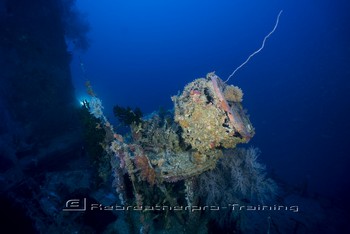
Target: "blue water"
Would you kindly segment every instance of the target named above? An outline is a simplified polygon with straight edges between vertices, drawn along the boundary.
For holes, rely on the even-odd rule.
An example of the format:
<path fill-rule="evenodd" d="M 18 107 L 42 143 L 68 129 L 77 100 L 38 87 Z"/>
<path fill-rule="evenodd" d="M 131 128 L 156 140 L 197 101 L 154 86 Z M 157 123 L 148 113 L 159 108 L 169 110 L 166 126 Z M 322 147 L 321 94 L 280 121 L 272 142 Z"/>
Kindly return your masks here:
<path fill-rule="evenodd" d="M 150 1 L 138 0 L 105 0 L 101 1 L 78 0 L 78 7 L 86 16 L 91 25 L 89 36 L 91 45 L 88 51 L 84 53 L 73 51 L 75 55 L 72 68 L 77 99 L 83 99 L 85 94 L 84 87 L 85 80 L 77 58 L 81 56 L 87 76 L 98 95 L 103 101 L 107 115 L 112 119 L 112 107 L 116 104 L 123 106 L 139 107 L 145 112 L 151 112 L 161 107 L 172 108 L 171 96 L 175 94 L 195 78 L 204 77 L 208 72 L 215 71 L 223 80 L 251 54 L 260 47 L 263 39 L 273 28 L 279 11 L 283 10 L 278 27 L 267 41 L 264 49 L 249 61 L 229 82 L 242 88 L 244 93 L 243 105 L 249 112 L 251 120 L 256 130 L 256 134 L 249 144 L 262 149 L 261 161 L 281 179 L 295 186 L 307 182 L 310 194 L 320 193 L 346 203 L 350 185 L 348 173 L 350 151 L 348 142 L 350 111 L 350 29 L 348 13 L 350 7 L 348 1 L 279 1 L 256 0 L 244 1 L 240 0 L 224 1 L 154 0 Z"/>

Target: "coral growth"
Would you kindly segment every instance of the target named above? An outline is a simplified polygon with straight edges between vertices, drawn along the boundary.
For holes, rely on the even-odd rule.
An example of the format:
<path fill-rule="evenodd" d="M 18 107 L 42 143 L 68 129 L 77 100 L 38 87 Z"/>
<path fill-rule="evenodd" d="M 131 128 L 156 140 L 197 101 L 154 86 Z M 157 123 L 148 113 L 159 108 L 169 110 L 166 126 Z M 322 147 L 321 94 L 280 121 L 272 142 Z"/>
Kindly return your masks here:
<path fill-rule="evenodd" d="M 228 151 L 225 157 L 224 156 L 222 164 L 225 170 L 230 171 L 230 177 L 232 181 L 233 189 L 238 196 L 244 197 L 248 199 L 252 202 L 259 202 L 263 204 L 273 199 L 277 193 L 277 186 L 274 181 L 266 176 L 266 169 L 265 165 L 261 164 L 257 161 L 260 151 L 256 148 L 251 147 L 247 149 L 238 149 L 233 152 Z"/>
<path fill-rule="evenodd" d="M 129 107 L 124 108 L 117 105 L 115 107 L 114 105 L 113 112 L 114 114 L 122 124 L 127 125 L 135 124 L 136 125 L 140 124 L 141 122 L 142 115 L 143 115 L 140 109 L 141 108 L 135 108 L 134 110 Z"/>
<path fill-rule="evenodd" d="M 242 102 L 243 100 L 243 92 L 239 87 L 231 85 L 227 85 L 224 91 L 224 95 L 225 99 L 229 102 Z"/>
<path fill-rule="evenodd" d="M 259 205 L 266 205 L 270 202 L 273 202 L 276 196 L 278 187 L 274 181 L 266 176 L 265 166 L 256 161 L 260 151 L 255 148 L 244 149 L 242 148 L 237 148 L 226 150 L 223 157 L 218 163 L 217 167 L 211 171 L 205 172 L 199 176 L 199 186 L 197 191 L 202 201 L 200 205 L 213 205 L 225 207 L 235 204 L 250 206 Z M 244 230 L 251 225 L 249 216 L 244 212 L 233 212 L 230 210 L 222 210 L 217 214 L 209 214 L 210 218 L 215 221 L 215 223 L 221 227 L 234 226 L 236 230 Z M 247 233 L 253 233 L 252 231 Z"/>
<path fill-rule="evenodd" d="M 173 182 L 195 176 L 215 167 L 217 161 L 222 155 L 222 148 L 233 148 L 239 143 L 245 143 L 253 136 L 254 131 L 248 118 L 243 111 L 241 104 L 237 102 L 227 101 L 222 91 L 226 88 L 236 93 L 237 99 L 243 95 L 238 87 L 231 88 L 222 82 L 220 78 L 213 73 L 209 73 L 206 78 L 197 79 L 186 86 L 182 94 L 172 97 L 175 107 L 175 112 L 162 110 L 153 113 L 143 118 L 141 112 L 137 107 L 134 111 L 129 107 L 125 108 L 114 106 L 114 113 L 121 123 L 131 126 L 132 144 L 126 144 L 114 137 L 115 143 L 110 143 L 119 146 L 123 143 L 122 149 L 111 150 L 119 157 L 121 165 L 125 165 L 125 155 L 134 155 L 129 160 L 134 160 L 136 168 L 141 170 L 141 179 L 145 180 L 152 184 L 164 181 Z M 119 136 L 117 133 L 112 135 Z"/>
<path fill-rule="evenodd" d="M 137 129 L 133 129 L 134 135 L 134 140 L 137 144 L 141 145 L 144 150 L 149 150 L 158 154 L 163 153 L 165 148 L 169 152 L 179 152 L 184 150 L 188 145 L 181 144 L 181 136 L 177 133 L 181 131 L 179 125 L 175 124 L 172 118 L 174 113 L 170 112 L 161 111 L 159 112 L 154 112 L 149 115 L 145 117 L 142 123 L 142 127 Z"/>
<path fill-rule="evenodd" d="M 265 167 L 257 161 L 259 150 L 256 148 L 243 149 L 245 148 L 237 148 L 233 150 L 227 150 L 215 169 L 202 174 L 200 177 L 200 193 L 208 205 L 209 204 L 217 204 L 223 205 L 244 200 L 251 202 L 265 203 L 274 199 L 277 193 L 277 186 L 275 182 L 266 176 Z"/>
<path fill-rule="evenodd" d="M 222 154 L 220 150 L 212 148 L 207 152 L 200 152 L 191 148 L 189 144 L 184 141 L 181 135 L 182 131 L 181 127 L 174 121 L 166 117 L 168 114 L 162 117 L 161 113 L 155 112 L 144 118 L 139 128 L 131 128 L 135 144 L 140 146 L 151 163 L 154 169 L 159 181 L 169 181 L 173 182 L 197 175 L 205 171 L 215 167 L 216 162 Z"/>
<path fill-rule="evenodd" d="M 210 151 L 215 148 L 223 147 L 226 148 L 234 148 L 236 144 L 247 142 L 254 134 L 254 130 L 248 118 L 244 113 L 240 102 L 232 102 L 232 95 L 235 95 L 237 100 L 241 100 L 242 94 L 239 88 L 226 88 L 232 86 L 226 86 L 218 76 L 213 73 L 208 73 L 207 78 L 203 78 L 197 79 L 187 85 L 181 95 L 172 97 L 175 107 L 175 121 L 183 128 L 182 137 L 187 144 L 191 145 L 191 147 L 203 153 Z M 230 100 L 227 100 L 222 91 L 225 87 L 228 91 Z"/>
<path fill-rule="evenodd" d="M 184 204 L 196 206 L 199 202 L 199 198 L 197 178 L 202 173 L 209 170 L 217 171 L 216 166 L 219 159 L 223 157 L 223 148 L 233 149 L 238 143 L 245 143 L 253 136 L 254 131 L 248 118 L 243 111 L 240 101 L 242 94 L 239 88 L 229 88 L 213 73 L 209 73 L 207 77 L 196 80 L 187 85 L 182 93 L 172 98 L 175 106 L 175 111 L 167 111 L 161 110 L 143 118 L 140 110 L 115 106 L 114 113 L 118 120 L 125 125 L 130 125 L 131 137 L 118 135 L 102 112 L 102 104 L 92 90 L 91 85 L 87 84 L 87 90 L 91 96 L 91 101 L 87 105 L 91 114 L 100 121 L 99 128 L 103 128 L 106 133 L 104 141 L 102 145 L 110 159 L 114 178 L 113 184 L 118 194 L 120 201 L 124 204 L 132 203 L 141 206 L 147 202 L 157 202 L 166 203 L 173 206 Z M 211 195 L 203 199 L 213 199 L 213 201 L 224 201 L 228 193 L 223 192 L 230 186 L 243 194 L 247 193 L 246 188 L 239 185 L 235 187 L 224 180 L 228 176 L 240 182 L 237 175 L 231 175 L 229 170 L 220 165 L 225 174 L 215 173 L 208 173 L 210 181 L 203 184 L 201 191 L 208 191 Z M 185 194 L 183 199 L 179 201 L 171 196 L 172 187 L 177 187 L 182 184 L 181 191 Z M 140 214 L 143 229 L 147 227 L 150 214 Z M 225 88 L 235 96 L 237 102 L 225 97 L 223 92 Z M 188 216 L 192 224 L 197 222 L 199 216 L 193 214 Z M 185 223 L 181 213 L 175 213 L 180 223 Z M 128 196 L 128 190 L 132 193 L 133 197 Z M 253 166 L 251 170 L 252 172 L 257 168 Z M 229 161 L 228 165 L 235 164 Z M 155 196 L 158 201 L 153 201 Z"/>
<path fill-rule="evenodd" d="M 218 100 L 218 104 L 226 113 L 229 119 L 229 122 L 238 134 L 246 141 L 247 141 L 253 136 L 254 132 L 251 125 L 248 120 L 242 112 L 241 105 L 240 107 L 239 103 L 231 102 L 224 97 L 223 90 L 225 90 L 227 86 L 214 72 L 207 74 L 207 79 L 211 79 L 213 88 L 216 97 Z"/>
<path fill-rule="evenodd" d="M 140 175 L 142 179 L 147 181 L 147 182 L 153 186 L 155 183 L 156 177 L 155 172 L 147 157 L 143 155 L 139 155 L 135 156 L 134 160 L 136 167 L 140 169 L 141 170 Z"/>
<path fill-rule="evenodd" d="M 103 117 L 103 108 L 104 108 L 102 104 L 102 101 L 100 99 L 96 97 L 92 97 L 89 103 L 90 111 L 90 112 L 95 118 L 99 118 Z"/>

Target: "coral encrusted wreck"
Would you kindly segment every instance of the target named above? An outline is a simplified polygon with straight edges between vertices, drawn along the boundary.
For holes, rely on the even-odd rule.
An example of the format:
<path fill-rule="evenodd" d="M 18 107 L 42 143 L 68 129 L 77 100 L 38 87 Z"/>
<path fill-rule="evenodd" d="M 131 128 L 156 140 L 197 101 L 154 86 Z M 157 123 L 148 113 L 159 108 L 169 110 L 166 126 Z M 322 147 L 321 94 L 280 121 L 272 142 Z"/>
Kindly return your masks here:
<path fill-rule="evenodd" d="M 151 183 L 172 182 L 184 179 L 198 175 L 205 171 L 215 168 L 217 161 L 222 155 L 222 149 L 235 148 L 236 144 L 248 142 L 254 136 L 254 130 L 242 107 L 241 103 L 243 94 L 240 88 L 225 83 L 213 72 L 207 74 L 206 78 L 199 78 L 186 85 L 182 93 L 172 97 L 174 104 L 174 111 L 162 112 L 154 112 L 138 121 L 130 123 L 131 129 L 132 141 L 126 142 L 121 135 L 115 133 L 113 128 L 104 116 L 100 118 L 106 127 L 105 131 L 114 136 L 104 143 L 108 154 L 113 154 L 123 169 L 126 161 L 131 161 L 136 168 L 141 171 L 139 177 Z M 92 105 L 91 113 L 95 113 L 96 106 Z M 99 104 L 97 110 L 102 110 L 102 104 Z M 97 98 L 93 95 L 93 100 Z"/>
<path fill-rule="evenodd" d="M 172 97 L 174 104 L 174 110 L 167 111 L 163 110 L 157 111 L 143 117 L 141 112 L 128 108 L 116 107 L 114 113 L 124 125 L 130 125 L 130 134 L 121 135 L 115 132 L 113 127 L 103 114 L 95 116 L 103 110 L 102 101 L 96 101 L 97 97 L 93 92 L 90 84 L 86 85 L 95 105 L 86 105 L 90 112 L 100 121 L 99 125 L 106 132 L 104 141 L 100 143 L 105 151 L 105 156 L 110 158 L 112 174 L 114 178 L 113 184 L 119 197 L 120 203 L 124 205 L 134 204 L 138 207 L 142 207 L 146 204 L 161 204 L 174 207 L 186 205 L 189 207 L 199 205 L 198 187 L 199 175 L 216 167 L 220 158 L 225 157 L 223 150 L 235 148 L 238 143 L 246 143 L 254 136 L 254 129 L 244 111 L 241 104 L 243 93 L 238 87 L 228 85 L 224 82 L 214 73 L 209 73 L 206 78 L 199 78 L 186 85 L 182 93 Z M 166 226 L 174 221 L 166 212 L 161 216 L 156 213 L 140 213 L 141 229 L 147 229 L 155 218 L 168 220 Z M 180 225 L 185 224 L 192 227 L 198 227 L 193 223 L 201 221 L 197 217 L 200 213 L 188 213 L 184 210 L 175 214 L 175 218 Z M 185 222 L 183 217 L 187 214 L 190 221 Z M 131 189 L 133 196 L 129 196 Z"/>
<path fill-rule="evenodd" d="M 141 146 L 142 150 L 142 157 L 148 158 L 150 167 L 155 171 L 155 180 L 159 182 L 166 181 L 171 182 L 176 181 L 197 175 L 207 170 L 214 168 L 218 159 L 222 156 L 222 148 L 233 148 L 239 143 L 246 143 L 254 134 L 254 130 L 248 118 L 243 111 L 241 104 L 243 92 L 237 87 L 225 84 L 218 76 L 213 73 L 209 73 L 206 78 L 199 78 L 190 83 L 186 86 L 181 94 L 172 97 L 175 106 L 174 113 L 169 113 L 165 116 L 158 113 L 151 114 L 140 123 L 132 125 L 132 132 L 134 144 Z M 143 169 L 149 172 L 149 167 Z"/>

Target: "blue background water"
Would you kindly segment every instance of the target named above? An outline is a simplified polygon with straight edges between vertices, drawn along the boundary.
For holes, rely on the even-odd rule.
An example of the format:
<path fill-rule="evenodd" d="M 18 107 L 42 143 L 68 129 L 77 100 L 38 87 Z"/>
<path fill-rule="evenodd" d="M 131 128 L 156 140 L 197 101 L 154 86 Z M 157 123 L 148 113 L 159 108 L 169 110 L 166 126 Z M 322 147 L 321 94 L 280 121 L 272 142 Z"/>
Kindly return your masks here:
<path fill-rule="evenodd" d="M 349 154 L 350 84 L 350 48 L 349 5 L 344 1 L 277 1 L 257 0 L 241 1 L 154 0 L 150 1 L 138 0 L 99 0 L 79 0 L 77 3 L 80 10 L 86 13 L 92 29 L 89 35 L 91 39 L 91 47 L 85 54 L 75 53 L 75 60 L 72 65 L 75 86 L 78 100 L 84 99 L 84 79 L 77 57 L 81 56 L 87 75 L 99 97 L 103 100 L 106 112 L 112 118 L 112 105 L 139 107 L 145 112 L 151 112 L 161 107 L 172 108 L 171 96 L 175 94 L 195 78 L 204 77 L 208 72 L 215 71 L 223 80 L 253 52 L 260 47 L 263 39 L 272 29 L 279 11 L 283 11 L 277 30 L 268 40 L 263 51 L 258 54 L 231 79 L 229 83 L 240 86 L 244 92 L 244 106 L 248 110 L 257 133 L 250 143 L 262 150 L 261 161 L 280 178 L 295 185 L 308 181 L 310 192 L 317 192 L 346 202 L 350 183 L 348 179 Z"/>

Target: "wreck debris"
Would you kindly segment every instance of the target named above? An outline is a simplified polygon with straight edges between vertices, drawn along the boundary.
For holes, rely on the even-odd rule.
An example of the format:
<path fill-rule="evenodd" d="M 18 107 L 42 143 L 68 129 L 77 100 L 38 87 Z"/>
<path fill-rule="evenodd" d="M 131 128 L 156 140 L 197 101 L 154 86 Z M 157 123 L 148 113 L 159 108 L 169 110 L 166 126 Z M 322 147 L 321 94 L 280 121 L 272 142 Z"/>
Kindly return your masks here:
<path fill-rule="evenodd" d="M 241 113 L 241 106 L 237 105 L 234 99 L 230 98 L 231 102 L 231 106 L 224 96 L 220 87 L 218 86 L 220 81 L 222 87 L 224 84 L 219 77 L 213 72 L 207 75 L 207 79 L 211 79 L 214 91 L 218 99 L 221 106 L 227 114 L 229 118 L 231 123 L 236 130 L 240 134 L 247 140 L 252 137 L 252 133 L 251 126 L 248 119 Z M 226 97 L 230 93 L 229 91 L 233 92 L 232 96 L 236 96 L 238 97 L 238 101 L 242 100 L 243 93 L 240 89 L 234 88 L 229 88 L 232 86 L 227 86 L 224 88 L 226 92 Z M 243 117 L 247 120 L 244 122 Z"/>
<path fill-rule="evenodd" d="M 91 114 L 100 120 L 99 128 L 105 131 L 105 139 L 101 143 L 106 153 L 110 158 L 112 173 L 114 179 L 113 184 L 119 197 L 120 202 L 125 205 L 134 205 L 141 209 L 148 202 L 154 202 L 169 205 L 174 207 L 181 204 L 191 207 L 199 204 L 199 198 L 195 191 L 198 185 L 198 176 L 202 173 L 216 168 L 218 160 L 223 157 L 223 149 L 234 149 L 238 143 L 247 143 L 254 135 L 254 130 L 241 105 L 243 94 L 242 90 L 235 86 L 225 84 L 213 71 L 212 73 L 207 74 L 206 78 L 199 78 L 186 85 L 182 93 L 172 97 L 174 104 L 174 109 L 170 111 L 159 110 L 143 117 L 139 109 L 123 108 L 118 106 L 114 108 L 117 118 L 126 125 L 130 127 L 130 135 L 121 135 L 116 132 L 111 124 L 103 113 L 102 101 L 95 95 L 91 95 L 91 103 L 86 104 Z M 189 213 L 176 213 L 177 220 L 181 225 L 198 226 L 192 224 L 199 223 L 199 214 Z M 151 213 L 141 213 L 139 217 L 141 232 L 147 232 L 153 219 L 159 215 L 152 216 Z M 181 201 L 171 196 L 173 189 L 182 191 L 185 198 Z M 90 84 L 87 88 L 88 93 L 94 94 Z M 185 222 L 182 215 L 188 215 L 189 219 Z M 164 217 L 168 217 L 167 211 Z"/>
<path fill-rule="evenodd" d="M 132 121 L 130 125 L 132 139 L 129 143 L 120 135 L 114 132 L 113 126 L 109 123 L 103 114 L 99 116 L 106 131 L 110 133 L 109 144 L 105 147 L 107 152 L 113 159 L 114 170 L 122 171 L 130 176 L 135 193 L 138 195 L 137 180 L 146 181 L 151 185 L 159 185 L 163 182 L 175 182 L 196 176 L 208 170 L 215 168 L 218 160 L 223 155 L 222 148 L 234 148 L 239 143 L 247 143 L 254 134 L 254 130 L 241 105 L 243 94 L 242 90 L 237 87 L 225 84 L 214 72 L 207 74 L 206 78 L 199 78 L 186 85 L 182 93 L 172 97 L 174 104 L 174 111 L 156 112 L 142 118 L 142 121 Z M 94 101 L 99 105 L 92 105 L 91 113 L 95 114 L 95 109 L 102 110 L 101 103 L 96 101 L 97 97 L 93 95 Z M 116 178 L 115 183 L 122 182 L 121 178 Z M 117 185 L 118 191 L 121 192 L 122 185 Z M 113 174 L 120 176 L 121 172 Z"/>
<path fill-rule="evenodd" d="M 225 98 L 223 90 L 227 90 L 226 93 L 235 92 L 235 94 L 230 94 L 231 96 L 237 96 L 239 101 L 242 100 L 242 93 L 240 89 L 227 85 L 214 73 L 209 73 L 206 78 L 197 79 L 186 86 L 182 94 L 177 96 L 171 97 L 175 105 L 175 121 L 182 127 L 183 131 L 182 137 L 184 141 L 200 152 L 207 152 L 219 147 L 230 148 L 234 148 L 237 143 L 243 143 L 248 141 L 254 135 L 254 131 L 248 118 L 244 113 L 240 102 L 234 102 L 232 97 L 228 100 Z"/>
<path fill-rule="evenodd" d="M 149 166 L 154 170 L 158 182 L 166 181 L 173 182 L 198 175 L 205 171 L 215 168 L 217 160 L 222 156 L 222 148 L 234 148 L 236 144 L 248 142 L 254 134 L 253 128 L 248 118 L 244 113 L 241 104 L 243 93 L 238 87 L 227 85 L 214 73 L 209 73 L 206 78 L 197 79 L 186 86 L 181 94 L 172 97 L 175 107 L 173 113 L 168 112 L 166 117 L 160 115 L 160 113 L 155 112 L 144 118 L 141 125 L 131 125 L 132 132 L 134 143 L 142 147 L 143 151 L 143 157 L 147 157 L 152 165 Z M 141 172 L 141 177 L 144 178 L 145 173 L 149 174 L 148 169 Z"/>

